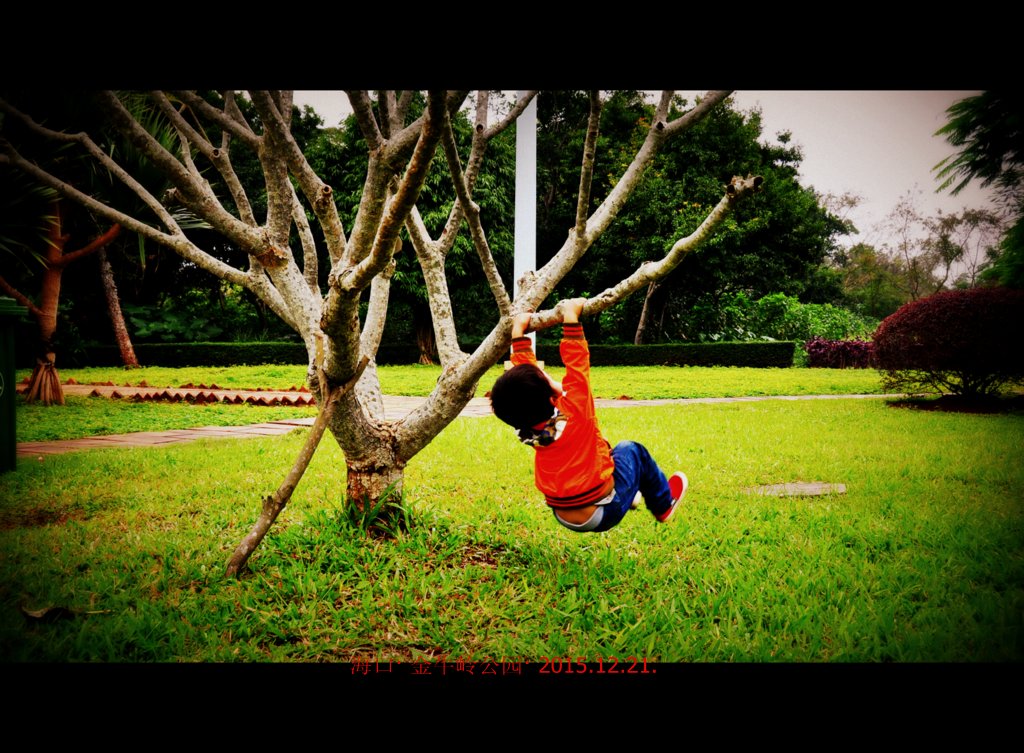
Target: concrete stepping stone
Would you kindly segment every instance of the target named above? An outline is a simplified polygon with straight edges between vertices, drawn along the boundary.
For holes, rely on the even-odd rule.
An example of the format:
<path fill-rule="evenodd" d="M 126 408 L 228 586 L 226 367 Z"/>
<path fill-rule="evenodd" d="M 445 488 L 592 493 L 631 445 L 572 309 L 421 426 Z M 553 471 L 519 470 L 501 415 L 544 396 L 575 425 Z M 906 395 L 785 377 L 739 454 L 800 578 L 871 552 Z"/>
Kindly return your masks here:
<path fill-rule="evenodd" d="M 797 496 L 820 496 L 846 493 L 846 484 L 838 483 L 814 482 L 795 482 L 754 487 L 744 490 L 750 494 L 784 497 Z"/>

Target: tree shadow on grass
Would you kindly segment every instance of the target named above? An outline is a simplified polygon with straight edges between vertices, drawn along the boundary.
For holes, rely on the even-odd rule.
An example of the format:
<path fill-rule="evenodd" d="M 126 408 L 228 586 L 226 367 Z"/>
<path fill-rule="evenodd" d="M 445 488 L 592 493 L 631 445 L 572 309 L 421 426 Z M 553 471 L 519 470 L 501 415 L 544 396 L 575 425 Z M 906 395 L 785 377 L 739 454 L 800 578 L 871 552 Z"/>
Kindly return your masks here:
<path fill-rule="evenodd" d="M 886 401 L 890 407 L 945 412 L 979 414 L 1024 414 L 1024 394 L 966 397 L 957 395 L 943 395 L 935 397 L 910 397 Z"/>

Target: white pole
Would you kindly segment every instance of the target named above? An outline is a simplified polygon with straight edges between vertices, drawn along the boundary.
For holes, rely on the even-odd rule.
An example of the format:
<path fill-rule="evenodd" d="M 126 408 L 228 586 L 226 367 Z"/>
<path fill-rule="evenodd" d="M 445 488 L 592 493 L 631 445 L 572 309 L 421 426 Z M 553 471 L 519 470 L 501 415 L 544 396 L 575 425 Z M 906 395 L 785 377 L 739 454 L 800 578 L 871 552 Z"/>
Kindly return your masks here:
<path fill-rule="evenodd" d="M 536 141 L 537 115 L 536 96 L 517 120 L 514 244 L 514 260 L 513 297 L 518 297 L 518 282 L 525 273 L 536 269 Z M 536 332 L 528 334 L 536 350 Z M 526 91 L 520 91 L 516 93 L 520 97 L 525 96 Z"/>

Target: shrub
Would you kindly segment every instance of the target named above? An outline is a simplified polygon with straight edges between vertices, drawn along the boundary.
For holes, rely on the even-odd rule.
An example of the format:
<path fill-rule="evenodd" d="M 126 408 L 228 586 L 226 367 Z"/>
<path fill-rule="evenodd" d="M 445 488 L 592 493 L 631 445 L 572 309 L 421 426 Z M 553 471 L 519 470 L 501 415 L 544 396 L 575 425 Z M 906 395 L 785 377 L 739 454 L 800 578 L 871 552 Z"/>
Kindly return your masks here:
<path fill-rule="evenodd" d="M 876 364 L 883 373 L 883 386 L 888 390 L 905 392 L 930 391 L 948 392 L 966 397 L 994 395 L 1007 385 L 1024 381 L 1024 291 L 1015 291 L 1004 288 L 978 288 L 940 293 L 906 304 L 882 322 L 873 338 Z"/>
<path fill-rule="evenodd" d="M 807 355 L 807 363 L 808 367 L 825 368 L 870 368 L 873 364 L 873 343 L 868 340 L 831 340 L 819 337 L 815 337 L 805 343 L 803 347 Z"/>

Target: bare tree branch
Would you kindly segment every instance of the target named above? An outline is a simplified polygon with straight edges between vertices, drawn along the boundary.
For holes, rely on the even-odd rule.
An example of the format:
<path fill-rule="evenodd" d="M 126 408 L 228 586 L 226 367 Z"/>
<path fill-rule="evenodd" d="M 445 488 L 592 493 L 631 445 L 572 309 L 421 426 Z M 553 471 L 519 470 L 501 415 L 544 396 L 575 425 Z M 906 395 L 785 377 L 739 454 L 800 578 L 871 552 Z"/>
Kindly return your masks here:
<path fill-rule="evenodd" d="M 443 131 L 442 121 L 443 94 L 439 92 L 430 92 L 428 96 L 428 115 L 405 174 L 382 220 L 370 253 L 345 279 L 344 284 L 348 289 L 362 289 L 381 271 L 390 259 L 388 254 L 401 228 L 412 209 L 427 175 L 432 158 Z"/>
<path fill-rule="evenodd" d="M 251 91 L 250 95 L 254 105 L 264 125 L 264 138 L 270 141 L 266 148 L 260 150 L 259 155 L 266 184 L 267 200 L 267 216 L 266 225 L 270 233 L 271 242 L 276 248 L 287 247 L 293 213 L 293 189 L 289 179 L 286 161 L 280 156 L 288 150 L 288 130 L 283 116 L 270 93 L 265 91 Z"/>
<path fill-rule="evenodd" d="M 395 123 L 400 126 L 407 116 L 409 109 L 413 101 L 415 90 L 404 90 L 399 97 L 395 110 Z"/>
<path fill-rule="evenodd" d="M 29 298 L 12 286 L 0 275 L 0 290 L 4 291 L 9 296 L 15 299 L 18 303 L 26 308 L 34 316 L 42 316 L 42 310 L 33 303 Z"/>
<path fill-rule="evenodd" d="M 530 103 L 537 95 L 539 91 L 534 90 L 525 92 L 523 97 L 519 98 L 510 112 L 502 119 L 486 130 L 486 138 L 489 140 L 503 131 L 510 125 L 516 121 Z"/>
<path fill-rule="evenodd" d="M 598 136 L 602 104 L 599 91 L 591 91 L 590 96 L 590 112 L 584 148 L 577 207 L 575 229 L 577 241 L 581 241 L 587 237 L 587 216 L 589 205 L 594 163 L 596 156 L 596 145 Z"/>
<path fill-rule="evenodd" d="M 305 472 L 328 426 L 338 402 L 342 395 L 351 390 L 369 361 L 364 356 L 354 376 L 348 383 L 333 390 L 324 397 L 316 418 L 304 445 L 291 469 L 274 494 L 264 498 L 261 514 L 250 532 L 237 547 L 229 562 L 226 574 L 230 577 L 237 576 L 248 561 L 252 553 L 265 536 L 270 527 L 290 500 L 294 491 Z"/>
<path fill-rule="evenodd" d="M 497 303 L 500 315 L 507 315 L 511 304 L 495 263 L 480 220 L 480 210 L 478 205 L 472 201 L 461 167 L 453 130 L 449 118 L 445 115 L 444 124 L 443 145 L 453 183 L 456 191 L 458 206 L 462 207 L 462 214 L 466 217 L 472 239 L 479 256 L 486 278 Z"/>
<path fill-rule="evenodd" d="M 83 257 L 94 253 L 105 247 L 120 235 L 121 226 L 115 223 L 104 233 L 94 239 L 84 246 L 74 251 L 63 254 L 58 261 L 58 266 L 66 266 Z"/>
<path fill-rule="evenodd" d="M 323 230 L 329 256 L 333 259 L 340 259 L 343 255 L 346 243 L 345 232 L 333 198 L 333 192 L 330 186 L 321 180 L 309 164 L 294 138 L 282 114 L 272 104 L 267 95 L 252 92 L 254 105 L 259 100 L 258 108 L 267 133 L 272 135 L 281 146 L 282 151 L 286 157 L 289 170 L 295 175 Z"/>
<path fill-rule="evenodd" d="M 170 102 L 163 92 L 155 91 L 149 94 L 174 127 L 199 149 L 201 153 L 213 164 L 225 181 L 242 221 L 251 226 L 257 225 L 248 199 L 230 161 L 228 143 L 224 142 L 222 148 L 215 147 L 186 120 Z M 221 138 L 226 140 L 230 133 L 225 129 Z M 197 170 L 196 179 L 200 177 Z"/>
<path fill-rule="evenodd" d="M 193 91 L 175 91 L 174 94 L 193 110 L 214 122 L 226 131 L 234 135 L 255 151 L 259 148 L 259 138 L 248 125 L 234 100 L 233 92 L 225 92 L 225 111 L 221 110 L 208 103 Z"/>
<path fill-rule="evenodd" d="M 670 136 L 689 127 L 706 116 L 708 112 L 733 93 L 730 89 L 722 91 L 709 91 L 696 106 L 675 120 L 665 126 L 666 134 Z"/>
<path fill-rule="evenodd" d="M 291 195 L 292 199 L 292 219 L 297 229 L 303 251 L 303 276 L 312 294 L 318 298 L 320 297 L 318 259 L 315 243 L 305 210 L 292 187 Z"/>
<path fill-rule="evenodd" d="M 372 103 L 367 92 L 363 91 L 352 91 L 346 90 L 356 120 L 371 153 L 379 150 L 385 145 L 385 139 L 378 126 L 372 111 Z"/>
<path fill-rule="evenodd" d="M 688 253 L 698 246 L 723 220 L 741 198 L 758 190 L 763 182 L 762 176 L 749 176 L 742 178 L 736 176 L 727 187 L 725 194 L 712 211 L 692 234 L 675 242 L 667 254 L 659 262 L 645 262 L 629 277 L 588 300 L 582 313 L 586 315 L 594 315 L 611 307 L 642 287 L 664 277 L 676 267 Z M 541 321 L 541 327 L 548 322 Z"/>
<path fill-rule="evenodd" d="M 442 366 L 458 361 L 464 356 L 458 344 L 453 311 L 444 266 L 444 257 L 437 242 L 431 241 L 417 209 L 414 207 L 406 224 L 419 263 L 422 270 L 438 353 Z"/>
<path fill-rule="evenodd" d="M 731 92 L 710 92 L 698 106 L 667 126 L 658 116 L 652 121 L 644 142 L 626 170 L 605 199 L 587 221 L 587 238 L 579 239 L 574 228 L 560 250 L 555 255 L 536 275 L 524 300 L 529 305 L 537 305 L 546 298 L 558 283 L 583 255 L 595 239 L 604 232 L 617 215 L 667 138 L 695 124 L 709 113 L 711 109 Z M 667 114 L 667 104 L 671 99 L 671 92 L 665 92 L 661 98 L 658 110 L 658 115 Z"/>
<path fill-rule="evenodd" d="M 100 104 L 114 126 L 152 161 L 166 175 L 179 191 L 181 198 L 193 211 L 250 253 L 257 254 L 265 248 L 265 242 L 255 230 L 226 211 L 204 181 L 194 179 L 175 157 L 164 149 L 161 144 L 137 122 L 112 92 L 101 92 L 98 96 Z"/>

